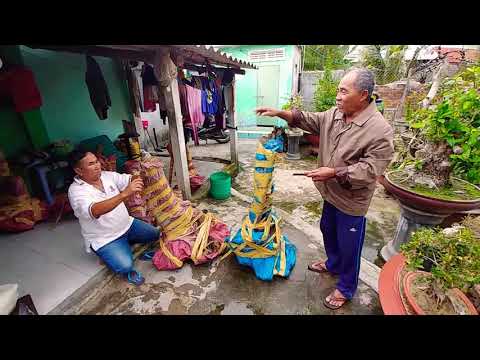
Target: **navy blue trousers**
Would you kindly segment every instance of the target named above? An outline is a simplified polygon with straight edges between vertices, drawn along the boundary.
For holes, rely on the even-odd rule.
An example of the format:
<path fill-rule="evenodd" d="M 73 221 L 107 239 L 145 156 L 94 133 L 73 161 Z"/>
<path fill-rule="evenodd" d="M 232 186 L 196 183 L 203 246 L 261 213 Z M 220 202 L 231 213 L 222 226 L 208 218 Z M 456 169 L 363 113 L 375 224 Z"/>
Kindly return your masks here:
<path fill-rule="evenodd" d="M 325 201 L 323 206 L 323 210 L 320 224 L 327 256 L 326 266 L 329 272 L 339 275 L 339 281 L 336 288 L 347 298 L 351 300 L 357 288 L 360 268 L 361 253 L 365 236 L 366 220 L 365 216 L 353 216 L 346 214 L 339 210 L 331 204 Z"/>

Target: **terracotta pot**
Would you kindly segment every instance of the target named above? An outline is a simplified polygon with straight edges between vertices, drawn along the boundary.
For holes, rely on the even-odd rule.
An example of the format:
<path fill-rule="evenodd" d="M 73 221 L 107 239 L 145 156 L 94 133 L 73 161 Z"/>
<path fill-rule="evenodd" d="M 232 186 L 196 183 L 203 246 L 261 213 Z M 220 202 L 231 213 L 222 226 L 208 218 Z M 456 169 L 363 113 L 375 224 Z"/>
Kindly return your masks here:
<path fill-rule="evenodd" d="M 406 297 L 409 304 L 416 314 L 421 315 L 426 315 L 425 311 L 418 305 L 415 299 L 412 294 L 411 289 L 411 285 L 412 287 L 413 280 L 422 275 L 429 276 L 433 276 L 429 273 L 421 271 L 415 271 L 413 272 L 409 272 L 404 276 L 403 281 L 403 286 L 405 297 Z"/>
<path fill-rule="evenodd" d="M 469 313 L 469 315 L 479 315 L 474 305 L 468 298 L 460 289 L 456 288 L 455 288 L 451 290 L 458 298 L 464 302 L 468 309 Z"/>
<path fill-rule="evenodd" d="M 427 272 L 419 271 L 412 272 L 408 272 L 403 279 L 403 285 L 405 296 L 409 304 L 418 315 L 427 315 L 425 312 L 417 303 L 411 292 L 412 285 L 414 280 L 420 276 L 432 276 L 432 274 Z M 475 307 L 468 298 L 461 290 L 455 288 L 450 290 L 449 290 L 453 296 L 457 297 L 460 300 L 465 304 L 469 315 L 479 315 Z"/>
<path fill-rule="evenodd" d="M 394 172 L 392 171 L 385 175 L 384 179 L 377 179 L 384 187 L 384 188 L 406 206 L 412 207 L 425 212 L 437 214 L 445 214 L 449 215 L 457 212 L 473 210 L 480 207 L 480 199 L 470 200 L 446 200 L 438 199 L 424 195 L 417 194 L 408 189 L 409 188 L 393 183 L 388 176 Z M 460 178 L 456 180 L 463 181 Z"/>
<path fill-rule="evenodd" d="M 401 298 L 399 286 L 401 273 L 405 266 L 405 259 L 402 253 L 394 256 L 388 261 L 384 265 L 380 273 L 379 280 L 379 297 L 382 308 L 385 315 L 406 315 L 408 314 L 404 306 Z"/>

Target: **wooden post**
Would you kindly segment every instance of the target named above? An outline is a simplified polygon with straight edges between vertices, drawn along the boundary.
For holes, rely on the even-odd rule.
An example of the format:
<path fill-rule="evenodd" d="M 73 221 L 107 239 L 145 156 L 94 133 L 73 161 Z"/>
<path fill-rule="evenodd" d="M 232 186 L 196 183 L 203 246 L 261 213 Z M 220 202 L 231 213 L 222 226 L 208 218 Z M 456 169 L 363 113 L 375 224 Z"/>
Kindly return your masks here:
<path fill-rule="evenodd" d="M 160 91 L 162 91 L 165 98 L 165 102 L 167 111 L 170 139 L 174 161 L 175 172 L 178 185 L 185 200 L 191 200 L 191 191 L 186 152 L 183 124 L 181 111 L 179 90 L 176 75 L 166 87 L 160 85 Z M 158 74 L 160 74 L 161 68 L 164 69 L 168 66 L 162 66 L 162 62 L 170 61 L 169 57 L 157 53 L 155 57 L 154 65 Z"/>
<path fill-rule="evenodd" d="M 235 110 L 235 101 L 234 96 L 235 92 L 234 89 L 235 83 L 234 79 L 231 84 L 225 89 L 225 101 L 227 112 L 227 124 L 233 128 L 229 128 L 230 134 L 230 145 L 231 163 L 235 165 L 235 172 L 239 170 L 238 149 L 238 136 L 236 128 L 237 126 Z"/>

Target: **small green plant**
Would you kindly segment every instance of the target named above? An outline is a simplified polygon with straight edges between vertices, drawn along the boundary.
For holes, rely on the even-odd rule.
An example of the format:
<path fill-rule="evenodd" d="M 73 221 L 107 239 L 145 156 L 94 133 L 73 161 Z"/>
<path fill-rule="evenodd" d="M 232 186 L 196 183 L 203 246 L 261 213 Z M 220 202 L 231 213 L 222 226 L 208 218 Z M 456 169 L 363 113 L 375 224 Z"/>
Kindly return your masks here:
<path fill-rule="evenodd" d="M 449 233 L 440 229 L 422 228 L 413 234 L 410 241 L 402 246 L 401 250 L 406 259 L 407 266 L 411 270 L 422 270 L 431 272 L 434 280 L 439 289 L 446 290 L 446 289 L 457 288 L 465 292 L 474 285 L 480 283 L 480 240 L 470 228 L 464 227 L 458 227 Z"/>
<path fill-rule="evenodd" d="M 323 76 L 319 79 L 315 89 L 314 98 L 314 105 L 315 111 L 321 112 L 329 109 L 336 105 L 336 97 L 339 81 L 334 79 L 333 75 L 331 70 L 327 68 L 324 72 Z"/>
<path fill-rule="evenodd" d="M 291 97 L 290 98 L 286 104 L 282 106 L 282 110 L 291 110 L 294 108 L 300 110 L 304 110 L 303 99 L 301 95 L 296 94 Z"/>

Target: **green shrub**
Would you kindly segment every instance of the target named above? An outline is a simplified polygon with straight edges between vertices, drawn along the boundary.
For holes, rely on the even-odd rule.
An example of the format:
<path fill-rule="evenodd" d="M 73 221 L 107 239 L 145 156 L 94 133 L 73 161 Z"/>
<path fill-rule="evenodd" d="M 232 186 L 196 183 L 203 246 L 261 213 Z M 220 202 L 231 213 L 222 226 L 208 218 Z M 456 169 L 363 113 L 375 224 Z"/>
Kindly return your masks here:
<path fill-rule="evenodd" d="M 315 111 L 320 112 L 325 111 L 336 105 L 336 99 L 337 89 L 339 82 L 333 78 L 332 71 L 327 68 L 324 72 L 323 77 L 319 78 L 316 87 L 314 95 L 314 107 Z"/>

